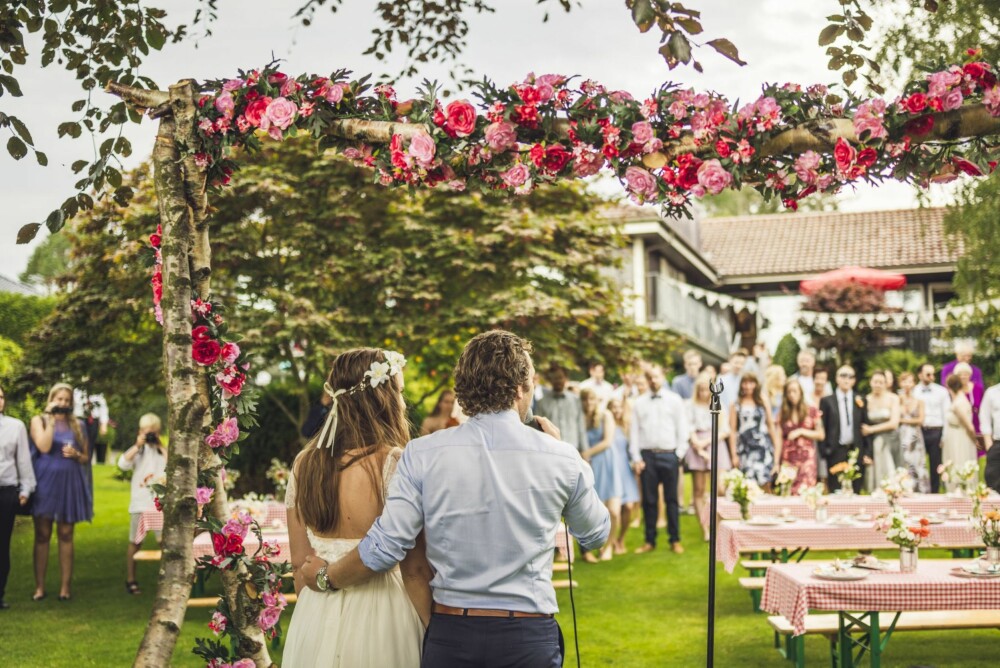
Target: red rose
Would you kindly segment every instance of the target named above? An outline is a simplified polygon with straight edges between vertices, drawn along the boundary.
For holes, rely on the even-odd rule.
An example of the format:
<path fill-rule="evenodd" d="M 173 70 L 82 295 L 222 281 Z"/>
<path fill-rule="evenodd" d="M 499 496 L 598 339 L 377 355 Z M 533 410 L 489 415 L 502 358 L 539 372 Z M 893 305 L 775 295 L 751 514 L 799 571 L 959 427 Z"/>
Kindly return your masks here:
<path fill-rule="evenodd" d="M 247 121 L 251 126 L 256 127 L 260 126 L 261 119 L 272 99 L 268 95 L 254 100 L 247 106 L 244 115 Z"/>
<path fill-rule="evenodd" d="M 217 341 L 210 339 L 196 340 L 192 346 L 192 358 L 199 364 L 206 366 L 214 364 L 219 358 L 221 354 L 221 346 Z"/>
<path fill-rule="evenodd" d="M 153 248 L 160 248 L 162 239 L 161 234 L 157 233 L 149 235 L 149 242 Z"/>
<path fill-rule="evenodd" d="M 817 191 L 817 185 L 810 185 L 799 193 L 797 196 L 797 199 L 801 199 L 806 197 L 812 194 Z"/>
<path fill-rule="evenodd" d="M 872 148 L 865 148 L 858 153 L 856 160 L 857 164 L 867 167 L 871 166 L 876 162 L 878 155 L 876 150 Z"/>
<path fill-rule="evenodd" d="M 466 100 L 457 100 L 450 103 L 446 108 L 447 124 L 457 136 L 462 137 L 468 136 L 474 131 L 477 118 L 477 112 L 474 106 Z"/>
<path fill-rule="evenodd" d="M 162 299 L 162 273 L 158 271 L 153 274 L 151 280 L 151 284 L 153 288 L 154 298 L 154 303 L 159 303 Z"/>
<path fill-rule="evenodd" d="M 794 198 L 787 198 L 782 200 L 783 205 L 788 209 L 792 209 L 790 210 L 795 211 L 799 208 L 797 202 Z"/>
<path fill-rule="evenodd" d="M 932 97 L 928 99 L 928 105 L 932 111 L 943 111 L 943 102 L 941 97 Z"/>
<path fill-rule="evenodd" d="M 927 98 L 925 94 L 921 93 L 915 93 L 904 100 L 903 103 L 904 108 L 910 113 L 914 114 L 922 112 L 927 106 Z"/>
<path fill-rule="evenodd" d="M 981 176 L 982 174 L 981 170 L 975 164 L 960 158 L 953 158 L 952 162 L 958 169 L 966 174 L 973 176 Z"/>
<path fill-rule="evenodd" d="M 974 62 L 965 65 L 962 71 L 979 85 L 984 88 L 992 88 L 997 82 L 996 76 L 990 71 L 989 67 L 986 63 L 978 62 Z"/>
<path fill-rule="evenodd" d="M 162 503 L 159 497 L 158 496 L 154 496 L 153 500 L 154 504 L 154 508 L 155 507 L 157 511 L 162 511 L 163 508 Z"/>
<path fill-rule="evenodd" d="M 202 326 L 197 326 L 192 329 L 192 338 L 194 342 L 207 340 L 211 339 L 211 336 L 207 327 L 208 326 L 200 325 Z"/>
<path fill-rule="evenodd" d="M 216 554 L 220 555 L 224 555 L 227 538 L 224 534 L 216 533 L 211 533 L 212 538 L 213 548 Z"/>
<path fill-rule="evenodd" d="M 546 150 L 543 165 L 546 170 L 553 174 L 558 174 L 565 167 L 573 155 L 561 145 L 557 144 L 549 146 Z"/>
<path fill-rule="evenodd" d="M 246 379 L 245 375 L 237 371 L 235 367 L 229 367 L 224 372 L 220 372 L 216 377 L 216 381 L 221 387 L 232 395 L 237 396 L 241 393 L 242 387 Z"/>
<path fill-rule="evenodd" d="M 239 534 L 230 534 L 226 537 L 225 550 L 226 556 L 229 556 L 239 554 L 243 552 L 243 539 Z"/>
<path fill-rule="evenodd" d="M 518 124 L 531 129 L 537 128 L 538 124 L 538 109 L 532 105 L 519 105 L 514 107 L 514 111 L 511 116 L 511 120 Z"/>
<path fill-rule="evenodd" d="M 679 170 L 676 183 L 678 187 L 685 190 L 689 189 L 698 183 L 698 164 L 689 164 L 688 166 Z"/>
<path fill-rule="evenodd" d="M 697 166 L 701 163 L 698 159 L 694 157 L 694 155 L 690 153 L 685 153 L 677 156 L 677 163 L 679 168 L 683 170 L 692 165 Z"/>
<path fill-rule="evenodd" d="M 856 150 L 845 140 L 842 137 L 837 139 L 834 150 L 834 155 L 837 166 L 841 171 L 846 171 L 855 160 L 856 156 Z"/>
<path fill-rule="evenodd" d="M 920 116 L 907 122 L 904 126 L 904 131 L 908 134 L 919 136 L 926 135 L 933 129 L 934 123 L 934 117 L 930 115 Z"/>
<path fill-rule="evenodd" d="M 720 139 L 715 144 L 715 148 L 718 155 L 722 158 L 727 158 L 731 154 L 732 150 L 728 143 L 724 140 Z"/>
<path fill-rule="evenodd" d="M 545 149 L 541 144 L 535 143 L 529 151 L 529 157 L 536 167 L 541 167 L 545 158 Z"/>
<path fill-rule="evenodd" d="M 525 103 L 529 105 L 535 105 L 541 101 L 541 96 L 537 88 L 527 85 L 516 86 L 516 90 L 518 94 Z"/>
<path fill-rule="evenodd" d="M 432 121 L 436 127 L 443 127 L 447 120 L 444 114 L 439 105 L 436 104 L 432 114 Z"/>

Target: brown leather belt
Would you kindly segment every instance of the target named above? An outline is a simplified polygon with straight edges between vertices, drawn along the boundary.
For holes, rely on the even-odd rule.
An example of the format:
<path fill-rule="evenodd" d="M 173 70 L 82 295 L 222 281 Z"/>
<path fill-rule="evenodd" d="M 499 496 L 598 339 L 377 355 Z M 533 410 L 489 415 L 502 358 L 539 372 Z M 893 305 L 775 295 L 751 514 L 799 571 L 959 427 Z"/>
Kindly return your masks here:
<path fill-rule="evenodd" d="M 445 605 L 435 602 L 433 605 L 433 612 L 437 614 L 442 614 L 455 616 L 476 617 L 522 618 L 552 618 L 553 614 L 523 612 L 492 609 L 481 609 L 459 608 Z"/>

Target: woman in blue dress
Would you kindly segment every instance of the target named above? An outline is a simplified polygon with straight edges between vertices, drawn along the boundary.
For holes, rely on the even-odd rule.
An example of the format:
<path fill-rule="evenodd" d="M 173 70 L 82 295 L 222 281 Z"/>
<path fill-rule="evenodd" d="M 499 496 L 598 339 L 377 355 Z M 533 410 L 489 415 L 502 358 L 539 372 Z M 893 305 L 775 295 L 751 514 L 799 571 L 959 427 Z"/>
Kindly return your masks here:
<path fill-rule="evenodd" d="M 86 478 L 85 466 L 90 460 L 90 451 L 82 422 L 73 416 L 73 387 L 60 383 L 51 387 L 45 412 L 32 418 L 30 429 L 32 455 L 37 485 L 32 509 L 35 530 L 34 563 L 36 587 L 32 600 L 39 601 L 46 597 L 45 581 L 53 523 L 56 523 L 61 578 L 59 600 L 70 600 L 74 552 L 73 540 L 75 523 L 92 519 L 92 497 Z"/>
<path fill-rule="evenodd" d="M 596 393 L 590 389 L 582 389 L 580 397 L 583 408 L 589 448 L 581 453 L 583 458 L 591 463 L 594 475 L 596 492 L 607 508 L 611 517 L 611 529 L 609 536 L 613 537 L 618 534 L 621 521 L 621 501 L 623 494 L 619 469 L 619 460 L 615 455 L 613 444 L 615 432 L 615 422 L 610 413 L 600 409 L 600 401 Z M 601 551 L 600 560 L 609 561 L 613 555 L 613 544 L 610 538 Z M 588 551 L 584 556 L 585 560 L 591 563 L 597 562 L 597 557 Z"/>
<path fill-rule="evenodd" d="M 608 410 L 614 419 L 615 427 L 612 448 L 617 462 L 622 491 L 620 521 L 618 536 L 612 536 L 613 553 L 618 555 L 626 553 L 624 541 L 633 513 L 637 513 L 641 499 L 637 481 L 629 459 L 627 435 L 629 427 L 629 414 L 630 410 L 626 410 L 625 399 L 613 398 L 608 404 Z"/>
<path fill-rule="evenodd" d="M 730 414 L 731 438 L 734 443 L 739 461 L 739 467 L 746 477 L 756 482 L 760 487 L 769 492 L 771 480 L 777 471 L 777 464 L 781 459 L 781 446 L 782 442 L 777 433 L 768 400 L 762 397 L 760 383 L 755 374 L 746 372 L 741 379 L 738 399 L 731 408 Z"/>

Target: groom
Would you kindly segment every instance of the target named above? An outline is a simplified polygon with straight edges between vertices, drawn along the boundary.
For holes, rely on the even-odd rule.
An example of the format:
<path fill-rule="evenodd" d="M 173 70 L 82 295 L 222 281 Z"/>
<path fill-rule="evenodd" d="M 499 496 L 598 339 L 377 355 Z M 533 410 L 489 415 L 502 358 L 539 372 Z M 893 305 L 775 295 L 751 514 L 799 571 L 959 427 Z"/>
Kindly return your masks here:
<path fill-rule="evenodd" d="M 533 396 L 533 368 L 530 343 L 509 332 L 497 330 L 477 335 L 466 346 L 455 369 L 455 394 L 469 420 L 463 425 L 410 441 L 401 459 L 382 514 L 356 549 L 333 564 L 311 556 L 300 570 L 309 586 L 319 591 L 316 575 L 328 582 L 330 591 L 362 583 L 376 573 L 389 570 L 405 557 L 421 530 L 426 532 L 427 558 L 433 568 L 433 614 L 425 636 L 422 663 L 425 668 L 481 667 L 556 668 L 562 665 L 562 634 L 552 615 L 559 610 L 551 582 L 553 546 L 561 517 L 584 548 L 597 549 L 606 542 L 610 529 L 610 516 L 594 489 L 593 473 L 574 447 L 523 424 Z"/>

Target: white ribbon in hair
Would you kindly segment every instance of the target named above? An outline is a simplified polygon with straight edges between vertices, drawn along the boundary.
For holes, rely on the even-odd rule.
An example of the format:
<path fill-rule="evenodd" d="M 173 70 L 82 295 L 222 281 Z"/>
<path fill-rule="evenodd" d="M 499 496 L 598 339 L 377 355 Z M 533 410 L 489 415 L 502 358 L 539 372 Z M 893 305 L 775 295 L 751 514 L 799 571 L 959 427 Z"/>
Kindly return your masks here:
<path fill-rule="evenodd" d="M 321 449 L 325 447 L 330 448 L 331 454 L 333 448 L 335 435 L 338 422 L 338 398 L 348 391 L 344 389 L 334 390 L 329 383 L 324 383 L 324 392 L 332 398 L 332 405 L 329 412 L 317 443 L 317 449 Z"/>

